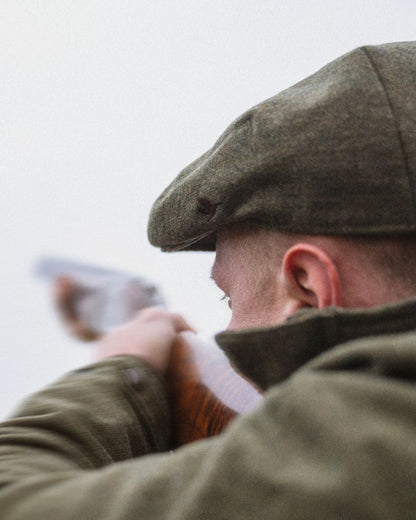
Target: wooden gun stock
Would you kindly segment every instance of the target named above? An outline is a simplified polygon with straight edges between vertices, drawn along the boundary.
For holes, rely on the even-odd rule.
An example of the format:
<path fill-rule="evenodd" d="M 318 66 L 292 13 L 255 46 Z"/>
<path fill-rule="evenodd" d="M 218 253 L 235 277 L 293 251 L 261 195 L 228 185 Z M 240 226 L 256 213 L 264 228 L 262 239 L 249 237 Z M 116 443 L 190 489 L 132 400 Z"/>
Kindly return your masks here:
<path fill-rule="evenodd" d="M 237 374 L 222 351 L 216 346 L 207 344 L 193 333 L 183 333 L 178 338 L 173 349 L 167 379 L 170 397 L 173 422 L 173 447 L 218 434 L 238 415 L 249 411 L 257 406 L 262 398 L 261 394 L 254 386 Z"/>
<path fill-rule="evenodd" d="M 192 333 L 181 333 L 175 343 L 167 376 L 173 422 L 173 447 L 218 434 L 237 415 L 248 411 L 255 407 L 261 399 L 261 394 L 249 383 L 235 372 L 223 352 L 217 346 L 207 344 L 199 337 Z M 54 295 L 53 299 L 67 329 L 75 337 L 86 342 L 97 338 L 105 332 L 107 326 L 116 324 L 133 316 L 137 310 L 146 306 L 160 304 L 164 300 L 154 285 L 143 279 L 130 276 L 116 271 L 72 261 L 50 258 L 41 261 L 37 267 L 38 275 L 53 281 Z"/>

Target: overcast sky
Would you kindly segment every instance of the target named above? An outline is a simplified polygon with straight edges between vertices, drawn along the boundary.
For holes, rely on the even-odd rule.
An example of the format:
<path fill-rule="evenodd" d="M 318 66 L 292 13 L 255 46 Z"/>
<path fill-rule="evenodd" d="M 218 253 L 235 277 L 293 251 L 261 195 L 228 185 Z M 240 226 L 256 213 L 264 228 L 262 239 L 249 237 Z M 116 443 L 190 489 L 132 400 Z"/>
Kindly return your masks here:
<path fill-rule="evenodd" d="M 0 171 L 2 187 L 0 191 L 1 281 L 1 340 L 0 418 L 9 412 L 19 399 L 65 372 L 89 361 L 89 349 L 66 337 L 51 309 L 48 287 L 33 277 L 32 266 L 41 255 L 52 254 L 136 272 L 160 282 L 171 307 L 185 314 L 191 323 L 208 337 L 226 326 L 229 316 L 226 304 L 220 301 L 221 294 L 208 279 L 213 258 L 211 254 L 191 253 L 162 254 L 147 243 L 146 224 L 151 204 L 177 172 L 210 147 L 227 125 L 247 108 L 302 79 L 336 57 L 360 45 L 416 39 L 416 9 L 414 1 L 354 0 L 299 1 L 261 0 L 27 0 L 0 0 Z"/>

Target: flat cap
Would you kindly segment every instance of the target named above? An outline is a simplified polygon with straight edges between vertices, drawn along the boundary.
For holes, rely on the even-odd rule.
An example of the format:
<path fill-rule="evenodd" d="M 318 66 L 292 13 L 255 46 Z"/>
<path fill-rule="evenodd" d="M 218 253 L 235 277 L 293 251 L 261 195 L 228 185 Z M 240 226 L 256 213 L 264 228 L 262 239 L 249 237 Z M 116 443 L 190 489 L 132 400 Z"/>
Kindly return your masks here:
<path fill-rule="evenodd" d="M 149 219 L 148 232 L 150 242 L 166 251 L 186 249 L 215 250 L 215 239 L 218 228 L 232 223 L 248 222 L 273 230 L 290 233 L 334 235 L 376 235 L 412 233 L 416 231 L 415 199 L 416 179 L 416 42 L 402 42 L 359 48 L 335 60 L 304 80 L 247 111 L 229 126 L 212 148 L 180 173 L 154 203 Z"/>

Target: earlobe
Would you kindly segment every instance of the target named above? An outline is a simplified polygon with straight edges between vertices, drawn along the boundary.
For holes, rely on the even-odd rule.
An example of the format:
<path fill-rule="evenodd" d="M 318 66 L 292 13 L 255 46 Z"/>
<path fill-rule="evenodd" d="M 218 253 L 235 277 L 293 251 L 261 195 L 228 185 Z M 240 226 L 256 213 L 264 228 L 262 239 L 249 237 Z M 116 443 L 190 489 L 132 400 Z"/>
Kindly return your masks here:
<path fill-rule="evenodd" d="M 307 306 L 321 309 L 330 306 L 341 305 L 341 291 L 340 280 L 338 270 L 333 260 L 325 251 L 318 247 L 311 244 L 300 243 L 291 247 L 285 254 L 282 264 L 282 274 L 287 293 L 291 302 L 292 309 L 290 309 L 290 314 L 294 310 Z"/>

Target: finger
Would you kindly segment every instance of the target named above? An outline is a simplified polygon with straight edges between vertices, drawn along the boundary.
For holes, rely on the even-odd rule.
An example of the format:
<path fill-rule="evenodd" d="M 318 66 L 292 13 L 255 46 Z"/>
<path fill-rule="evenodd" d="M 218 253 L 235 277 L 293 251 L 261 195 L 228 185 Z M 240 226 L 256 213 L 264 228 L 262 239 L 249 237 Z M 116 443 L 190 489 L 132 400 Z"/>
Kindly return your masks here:
<path fill-rule="evenodd" d="M 162 308 L 155 306 L 143 309 L 137 312 L 135 319 L 145 322 L 147 321 L 166 320 L 170 322 L 174 328 L 175 332 L 177 333 L 185 331 L 191 331 L 196 333 L 196 331 L 185 319 L 181 314 L 177 313 L 173 313 Z"/>

